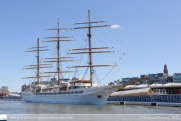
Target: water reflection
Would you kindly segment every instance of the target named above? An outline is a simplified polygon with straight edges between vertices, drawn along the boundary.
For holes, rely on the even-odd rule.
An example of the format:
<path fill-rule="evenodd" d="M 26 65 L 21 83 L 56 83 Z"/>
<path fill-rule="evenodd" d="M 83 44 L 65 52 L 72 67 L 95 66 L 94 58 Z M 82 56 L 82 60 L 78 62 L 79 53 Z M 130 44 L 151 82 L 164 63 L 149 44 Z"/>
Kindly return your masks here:
<path fill-rule="evenodd" d="M 0 106 L 0 113 L 3 114 L 180 114 L 180 111 L 181 107 L 173 107 L 155 106 L 144 106 L 126 105 L 113 105 L 109 104 L 104 106 L 92 105 L 72 105 L 54 104 L 36 103 L 19 102 L 15 101 L 1 101 Z"/>

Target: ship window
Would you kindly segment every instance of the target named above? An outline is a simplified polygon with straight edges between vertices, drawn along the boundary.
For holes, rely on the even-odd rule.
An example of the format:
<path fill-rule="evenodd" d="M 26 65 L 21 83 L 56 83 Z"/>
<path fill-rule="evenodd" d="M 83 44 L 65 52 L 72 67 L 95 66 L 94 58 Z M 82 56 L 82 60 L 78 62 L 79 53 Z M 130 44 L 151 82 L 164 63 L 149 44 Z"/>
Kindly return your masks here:
<path fill-rule="evenodd" d="M 63 94 L 66 94 L 66 92 L 63 92 Z"/>
<path fill-rule="evenodd" d="M 71 94 L 74 94 L 74 92 L 71 92 Z"/>
<path fill-rule="evenodd" d="M 70 94 L 70 92 L 67 92 L 67 94 Z"/>
<path fill-rule="evenodd" d="M 79 93 L 83 93 L 83 91 L 79 91 Z"/>
<path fill-rule="evenodd" d="M 78 94 L 78 91 L 75 91 L 75 94 Z"/>
<path fill-rule="evenodd" d="M 58 93 L 61 94 L 61 93 L 62 92 Z"/>

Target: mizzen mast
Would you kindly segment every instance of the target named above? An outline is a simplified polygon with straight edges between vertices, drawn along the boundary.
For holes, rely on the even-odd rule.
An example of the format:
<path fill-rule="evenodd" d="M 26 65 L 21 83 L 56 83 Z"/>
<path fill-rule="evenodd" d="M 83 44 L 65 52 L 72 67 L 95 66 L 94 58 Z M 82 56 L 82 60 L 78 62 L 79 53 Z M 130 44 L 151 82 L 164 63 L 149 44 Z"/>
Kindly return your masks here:
<path fill-rule="evenodd" d="M 67 53 L 70 54 L 84 54 L 88 53 L 89 55 L 89 65 L 84 66 L 80 65 L 82 66 L 71 66 L 67 68 L 71 68 L 84 67 L 90 67 L 90 75 L 91 87 L 93 86 L 92 79 L 93 81 L 92 77 L 93 73 L 93 67 L 97 67 L 108 66 L 117 66 L 115 65 L 91 65 L 93 64 L 92 61 L 92 53 L 104 53 L 115 52 L 113 51 L 91 51 L 94 49 L 112 49 L 112 47 L 108 47 L 92 48 L 91 45 L 91 28 L 102 27 L 107 27 L 111 25 L 92 26 L 91 27 L 91 23 L 96 23 L 107 22 L 105 21 L 90 21 L 90 10 L 88 10 L 89 21 L 87 22 L 83 22 L 73 23 L 76 24 L 88 24 L 88 26 L 86 27 L 82 27 L 72 28 L 75 29 L 81 29 L 88 28 L 89 32 L 87 35 L 88 36 L 89 44 L 89 48 L 72 49 L 70 50 L 88 50 L 88 52 L 81 52 Z"/>

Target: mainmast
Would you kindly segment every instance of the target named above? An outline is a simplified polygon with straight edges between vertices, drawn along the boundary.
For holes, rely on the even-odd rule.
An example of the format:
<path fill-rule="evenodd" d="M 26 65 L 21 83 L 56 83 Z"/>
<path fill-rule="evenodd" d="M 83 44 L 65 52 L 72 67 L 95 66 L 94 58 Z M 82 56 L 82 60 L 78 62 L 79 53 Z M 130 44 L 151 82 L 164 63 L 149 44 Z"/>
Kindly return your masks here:
<path fill-rule="evenodd" d="M 83 54 L 88 53 L 89 55 L 89 65 L 71 66 L 67 68 L 71 68 L 84 67 L 90 67 L 90 76 L 91 88 L 93 85 L 93 80 L 92 76 L 93 72 L 93 67 L 97 67 L 110 66 L 117 66 L 115 65 L 91 65 L 93 64 L 92 61 L 92 53 L 102 53 L 115 52 L 113 51 L 91 51 L 94 49 L 112 49 L 112 47 L 106 47 L 92 48 L 91 45 L 91 28 L 100 27 L 106 27 L 111 25 L 92 26 L 91 27 L 91 23 L 96 23 L 107 22 L 105 21 L 90 21 L 90 10 L 88 10 L 89 21 L 87 22 L 83 22 L 73 23 L 76 24 L 87 24 L 90 26 L 86 27 L 82 27 L 72 28 L 75 29 L 81 29 L 88 28 L 89 32 L 87 36 L 88 36 L 89 44 L 89 48 L 72 49 L 70 50 L 90 50 L 87 52 L 79 52 L 67 53 L 70 54 Z"/>
<path fill-rule="evenodd" d="M 91 68 L 92 63 L 92 59 L 91 46 L 91 29 L 90 16 L 90 10 L 88 10 L 89 18 L 89 35 L 88 33 L 89 41 L 89 53 L 90 51 L 89 56 L 89 60 L 90 64 L 89 62 L 90 68 L 90 76 L 91 88 L 92 86 L 92 72 L 93 74 L 92 70 L 92 66 Z"/>
<path fill-rule="evenodd" d="M 60 83 L 60 73 L 62 76 L 62 80 L 63 78 L 62 72 L 63 73 L 67 73 L 76 72 L 74 71 L 62 71 L 62 69 L 60 67 L 60 63 L 63 62 L 78 61 L 76 60 L 63 60 L 61 59 L 74 58 L 76 57 L 61 57 L 60 54 L 60 41 L 75 41 L 71 39 L 61 39 L 64 38 L 72 38 L 72 36 L 60 36 L 59 33 L 60 34 L 59 30 L 71 30 L 71 28 L 60 28 L 59 25 L 59 20 L 58 23 L 58 28 L 50 28 L 46 30 L 57 30 L 58 34 L 58 35 L 57 37 L 45 37 L 45 39 L 53 38 L 57 38 L 57 40 L 47 40 L 43 42 L 57 42 L 57 57 L 49 58 L 43 58 L 46 59 L 57 59 L 57 61 L 56 60 L 44 61 L 42 62 L 57 62 L 57 70 L 56 72 L 44 72 L 47 73 L 58 73 L 58 86 Z"/>
<path fill-rule="evenodd" d="M 36 52 L 37 50 L 37 57 L 36 55 L 37 59 L 37 65 L 27 65 L 23 67 L 29 67 L 27 68 L 23 68 L 26 69 L 33 69 L 35 71 L 34 69 L 37 69 L 37 72 L 35 72 L 37 76 L 35 77 L 26 77 L 23 79 L 36 78 L 37 78 L 37 83 L 39 86 L 39 81 L 40 77 L 51 77 L 49 76 L 40 76 L 39 73 L 39 68 L 49 68 L 53 66 L 42 66 L 45 65 L 51 65 L 49 64 L 40 64 L 39 61 L 39 52 L 41 51 L 45 51 L 50 50 L 52 49 L 44 49 L 40 50 L 40 48 L 45 48 L 50 46 L 44 46 L 40 47 L 39 44 L 39 37 L 37 40 L 37 47 L 31 47 L 26 49 L 31 49 L 38 48 L 36 50 L 24 51 L 27 52 Z"/>
<path fill-rule="evenodd" d="M 59 53 L 60 49 L 59 51 L 60 47 L 59 34 L 59 28 L 58 30 L 58 35 L 57 48 L 57 58 L 58 56 L 57 60 L 57 64 L 58 68 L 57 67 L 57 72 L 60 72 L 60 64 L 59 60 L 60 54 Z M 60 82 L 60 73 L 58 73 L 58 86 Z M 59 27 L 59 18 L 58 20 L 58 29 Z M 63 79 L 63 76 L 62 77 Z"/>
<path fill-rule="evenodd" d="M 38 46 L 37 51 L 37 83 L 39 86 L 39 39 L 38 37 L 37 44 L 37 48 Z"/>

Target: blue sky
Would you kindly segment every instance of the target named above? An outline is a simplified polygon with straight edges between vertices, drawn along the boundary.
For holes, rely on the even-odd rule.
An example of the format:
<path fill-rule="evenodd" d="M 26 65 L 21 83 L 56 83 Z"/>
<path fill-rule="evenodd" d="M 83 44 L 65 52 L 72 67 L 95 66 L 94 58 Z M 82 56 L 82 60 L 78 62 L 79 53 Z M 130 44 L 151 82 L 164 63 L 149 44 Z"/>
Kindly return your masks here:
<path fill-rule="evenodd" d="M 176 72 L 181 72 L 181 58 L 180 54 L 181 36 L 181 16 L 180 18 L 181 13 L 180 0 L 168 1 L 170 0 L 136 0 L 138 1 L 130 0 L 72 0 L 52 0 L 54 1 L 46 0 L 33 0 L 29 1 L 19 0 L 8 0 L 10 1 L 1 0 L 0 3 L 0 51 L 0 86 L 9 86 L 9 91 L 20 91 L 22 84 L 29 82 L 29 80 L 22 80 L 21 77 L 32 76 L 33 74 L 32 70 L 22 70 L 23 66 L 36 63 L 36 53 L 25 53 L 28 47 L 35 47 L 37 38 L 40 38 L 40 46 L 49 45 L 53 50 L 46 53 L 41 53 L 41 57 L 47 57 L 48 54 L 51 57 L 56 54 L 55 43 L 42 43 L 42 42 L 46 36 L 57 36 L 57 31 L 47 31 L 44 29 L 57 27 L 57 16 L 59 16 L 61 27 L 77 27 L 83 25 L 73 25 L 73 23 L 87 21 L 88 19 L 88 9 L 91 10 L 91 21 L 102 20 L 108 21 L 104 24 L 115 25 L 119 25 L 119 28 L 112 28 L 108 27 L 104 29 L 102 28 L 92 29 L 92 36 L 103 46 L 108 46 L 98 33 L 100 33 L 103 37 L 125 61 L 119 60 L 116 54 L 110 54 L 121 66 L 125 71 L 124 71 L 117 66 L 122 75 L 118 74 L 117 69 L 113 69 L 105 81 L 101 82 L 106 84 L 111 81 L 124 77 L 133 76 L 138 76 L 141 74 L 158 73 L 163 72 L 163 67 L 166 62 L 170 75 Z M 72 30 L 65 33 L 61 31 L 62 36 L 68 35 L 73 36 L 76 41 L 73 43 L 78 47 L 86 43 L 85 39 L 87 39 L 86 34 L 87 30 Z M 94 64 L 110 64 L 107 58 L 99 54 L 93 56 Z M 133 63 L 129 60 L 112 40 L 107 33 L 108 32 L 124 51 L 144 73 L 140 72 Z M 111 67 L 106 68 L 98 68 L 98 76 L 102 79 L 111 69 Z M 68 42 L 69 47 L 65 43 L 61 43 L 62 53 L 67 53 L 69 48 L 76 48 L 74 46 L 71 42 Z M 96 43 L 92 40 L 92 46 L 97 47 Z M 63 63 L 63 69 L 70 64 Z M 86 55 L 83 60 L 83 64 L 86 63 Z M 72 63 L 72 65 L 76 65 L 76 63 Z M 65 75 L 67 78 L 69 75 Z M 129 74 L 124 73 L 128 72 Z"/>

